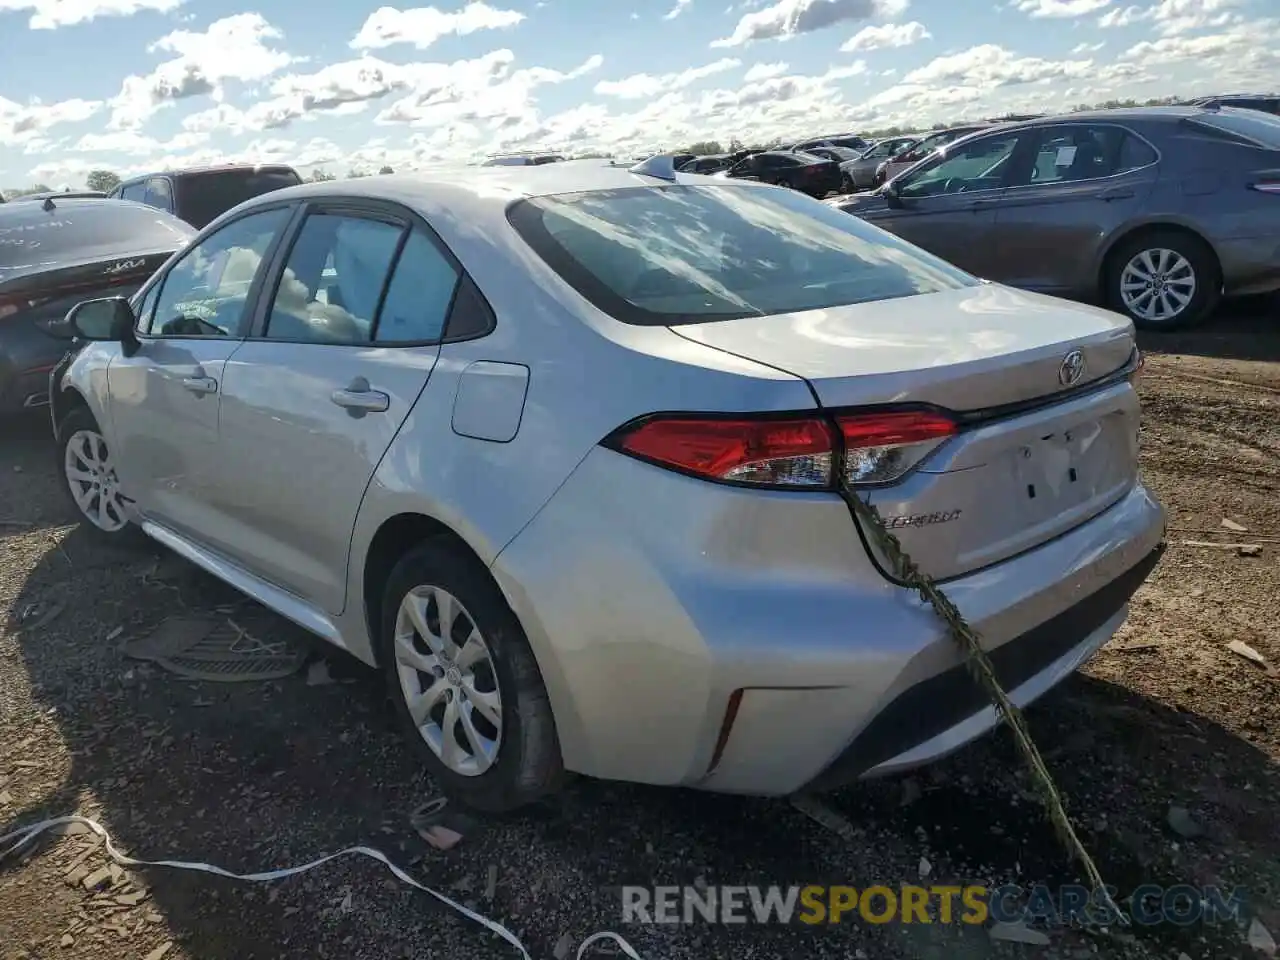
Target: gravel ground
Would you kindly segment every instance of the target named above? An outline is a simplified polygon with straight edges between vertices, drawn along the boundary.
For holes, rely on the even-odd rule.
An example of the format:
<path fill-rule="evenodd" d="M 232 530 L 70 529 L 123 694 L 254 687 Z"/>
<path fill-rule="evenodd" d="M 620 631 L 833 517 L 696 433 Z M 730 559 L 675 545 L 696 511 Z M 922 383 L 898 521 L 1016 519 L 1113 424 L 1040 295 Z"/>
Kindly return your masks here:
<path fill-rule="evenodd" d="M 1032 803 L 1008 739 L 999 733 L 909 780 L 879 783 L 826 798 L 855 828 L 840 837 L 781 802 L 583 781 L 555 805 L 516 818 L 473 825 L 447 853 L 430 847 L 409 827 L 408 814 L 434 792 L 397 739 L 379 681 L 351 663 L 330 661 L 336 683 L 309 687 L 303 674 L 258 685 L 187 682 L 121 655 L 120 644 L 177 613 L 220 611 L 260 635 L 297 637 L 296 630 L 161 550 L 110 551 L 85 540 L 60 496 L 45 426 L 39 419 L 0 430 L 0 833 L 44 817 L 76 812 L 97 818 L 135 857 L 203 860 L 240 872 L 288 866 L 357 842 L 379 847 L 423 882 L 475 906 L 519 935 L 535 958 L 561 957 L 593 930 L 620 928 L 646 960 L 704 957 L 959 958 L 995 956 L 1190 958 L 1260 957 L 1233 927 L 1166 926 L 1123 932 L 1052 930 L 1048 947 L 994 943 L 982 929 L 957 926 L 619 926 L 621 884 L 914 884 L 926 857 L 932 882 L 1079 882 Z M 1031 724 L 1104 876 L 1124 892 L 1143 882 L 1239 885 L 1249 889 L 1255 916 L 1280 938 L 1280 681 L 1226 649 L 1240 639 L 1280 666 L 1280 564 L 1280 327 L 1273 306 L 1240 307 L 1204 331 L 1147 340 L 1143 472 L 1171 512 L 1170 551 L 1134 601 L 1128 625 L 1090 666 L 1031 711 Z M 0 863 L 0 957 L 84 958 L 485 958 L 517 955 L 494 936 L 398 883 L 372 861 L 348 860 L 268 886 L 161 869 L 117 873 L 95 893 L 74 881 L 108 863 L 85 835 L 41 844 L 21 862 Z M 1186 840 L 1167 823 L 1170 805 L 1188 810 L 1204 835 Z M 1257 544 L 1261 555 L 1244 557 L 1231 543 Z"/>

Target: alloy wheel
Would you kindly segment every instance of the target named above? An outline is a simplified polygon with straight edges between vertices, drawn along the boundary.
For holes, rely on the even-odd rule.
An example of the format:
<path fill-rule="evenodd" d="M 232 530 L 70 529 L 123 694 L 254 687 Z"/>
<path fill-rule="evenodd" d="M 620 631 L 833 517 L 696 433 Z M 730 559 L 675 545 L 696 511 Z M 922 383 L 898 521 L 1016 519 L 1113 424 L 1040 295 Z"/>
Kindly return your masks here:
<path fill-rule="evenodd" d="M 1191 303 L 1197 291 L 1197 277 L 1191 262 L 1177 251 L 1165 248 L 1142 250 L 1131 258 L 1122 271 L 1120 278 L 1120 294 L 1123 305 L 1134 316 L 1155 324 L 1166 323 L 1179 316 Z"/>
<path fill-rule="evenodd" d="M 396 618 L 394 648 L 400 688 L 413 723 L 429 747 L 449 770 L 464 776 L 480 776 L 496 762 L 502 739 L 502 700 L 492 653 L 477 624 L 457 597 L 442 588 L 424 585 L 413 588 L 401 599 Z"/>
<path fill-rule="evenodd" d="M 116 533 L 129 523 L 125 503 L 128 499 L 121 494 L 118 478 L 104 437 L 96 431 L 82 428 L 72 434 L 64 448 L 64 472 L 73 499 L 84 517 L 97 528 L 107 533 Z"/>

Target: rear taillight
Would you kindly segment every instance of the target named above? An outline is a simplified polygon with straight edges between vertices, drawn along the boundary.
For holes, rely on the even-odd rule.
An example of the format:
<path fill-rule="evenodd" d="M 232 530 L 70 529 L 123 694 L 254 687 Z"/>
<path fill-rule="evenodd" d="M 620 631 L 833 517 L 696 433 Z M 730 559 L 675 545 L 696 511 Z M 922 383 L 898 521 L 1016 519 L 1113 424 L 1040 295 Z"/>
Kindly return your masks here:
<path fill-rule="evenodd" d="M 605 441 L 608 447 L 660 466 L 713 481 L 774 488 L 830 489 L 833 485 L 833 460 L 842 449 L 845 480 L 852 484 L 878 484 L 900 479 L 957 429 L 953 420 L 941 413 L 896 411 L 841 415 L 833 423 L 821 418 L 773 417 L 744 418 L 656 417 L 623 429 Z"/>
<path fill-rule="evenodd" d="M 611 446 L 633 456 L 706 479 L 769 486 L 825 487 L 830 485 L 832 455 L 835 439 L 828 423 L 820 419 L 770 418 L 732 419 L 707 419 L 678 417 L 650 419 L 612 439 Z"/>
<path fill-rule="evenodd" d="M 1280 195 L 1280 179 L 1274 178 L 1264 178 L 1250 184 L 1251 189 L 1265 193 Z"/>
<path fill-rule="evenodd" d="M 842 416 L 838 418 L 845 449 L 845 479 L 850 484 L 884 483 L 900 479 L 946 439 L 957 432 L 956 422 L 944 414 L 931 411 L 901 411 Z"/>

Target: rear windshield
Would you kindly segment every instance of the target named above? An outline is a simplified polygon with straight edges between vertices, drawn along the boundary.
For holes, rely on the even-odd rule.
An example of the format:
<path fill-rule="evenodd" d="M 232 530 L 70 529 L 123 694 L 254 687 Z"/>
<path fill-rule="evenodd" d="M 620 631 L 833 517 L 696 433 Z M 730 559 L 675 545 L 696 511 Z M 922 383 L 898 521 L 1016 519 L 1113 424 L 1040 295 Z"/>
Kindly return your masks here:
<path fill-rule="evenodd" d="M 793 191 L 731 186 L 681 186 L 637 187 L 527 199 L 513 204 L 507 215 L 514 228 L 562 278 L 600 309 L 624 322 L 645 325 L 671 325 L 814 310 L 962 288 L 980 283 L 977 279 L 853 216 Z"/>
<path fill-rule="evenodd" d="M 213 171 L 177 176 L 178 194 L 176 207 L 182 217 L 196 227 L 203 227 L 226 211 L 253 197 L 301 183 L 301 178 L 294 170 L 286 168 Z"/>
<path fill-rule="evenodd" d="M 195 231 L 186 224 L 155 208 L 109 199 L 70 199 L 54 202 L 52 209 L 46 210 L 43 202 L 6 203 L 0 214 L 0 279 L 37 268 L 66 265 L 141 253 L 153 253 L 176 250 L 194 235 Z"/>
<path fill-rule="evenodd" d="M 1230 108 L 1225 108 L 1215 112 L 1207 112 L 1194 118 L 1196 123 L 1250 139 L 1270 148 L 1280 148 L 1280 116 L 1251 110 L 1238 110 Z"/>

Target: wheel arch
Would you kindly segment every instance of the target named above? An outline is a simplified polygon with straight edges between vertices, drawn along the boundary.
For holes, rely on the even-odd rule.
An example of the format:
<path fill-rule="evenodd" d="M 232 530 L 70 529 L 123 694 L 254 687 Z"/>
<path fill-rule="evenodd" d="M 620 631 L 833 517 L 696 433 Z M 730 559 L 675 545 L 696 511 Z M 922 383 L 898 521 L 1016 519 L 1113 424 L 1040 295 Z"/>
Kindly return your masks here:
<path fill-rule="evenodd" d="M 384 519 L 374 534 L 365 553 L 362 576 L 363 614 L 370 641 L 370 652 L 374 665 L 380 666 L 377 639 L 381 621 L 383 600 L 387 582 L 394 567 L 407 552 L 427 540 L 434 539 L 444 540 L 472 557 L 479 566 L 488 571 L 488 566 L 466 539 L 450 526 L 437 518 L 422 513 L 400 512 Z"/>
<path fill-rule="evenodd" d="M 64 384 L 59 390 L 52 392 L 50 398 L 51 416 L 56 440 L 60 442 L 62 438 L 58 434 L 59 426 L 71 410 L 80 407 L 93 411 L 87 399 L 80 390 L 73 386 Z"/>
<path fill-rule="evenodd" d="M 1222 275 L 1222 265 L 1220 256 L 1212 240 L 1190 223 L 1176 217 L 1167 217 L 1131 224 L 1116 232 L 1100 253 L 1095 271 L 1096 285 L 1096 294 L 1104 303 L 1107 297 L 1107 280 L 1117 253 L 1123 245 L 1137 237 L 1152 233 L 1163 232 L 1181 233 L 1203 244 L 1212 254 L 1220 283 Z"/>

